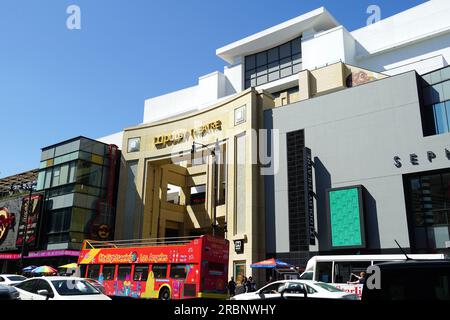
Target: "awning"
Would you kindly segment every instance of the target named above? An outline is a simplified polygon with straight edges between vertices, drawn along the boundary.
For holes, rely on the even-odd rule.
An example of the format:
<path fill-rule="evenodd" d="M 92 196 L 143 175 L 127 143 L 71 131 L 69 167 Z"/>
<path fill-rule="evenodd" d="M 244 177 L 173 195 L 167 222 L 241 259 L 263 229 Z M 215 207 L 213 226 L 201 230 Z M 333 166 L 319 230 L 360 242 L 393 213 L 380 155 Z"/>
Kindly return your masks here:
<path fill-rule="evenodd" d="M 265 268 L 269 269 L 278 268 L 290 268 L 295 267 L 292 265 L 277 259 L 273 258 L 270 259 L 264 260 L 250 265 L 251 268 Z"/>

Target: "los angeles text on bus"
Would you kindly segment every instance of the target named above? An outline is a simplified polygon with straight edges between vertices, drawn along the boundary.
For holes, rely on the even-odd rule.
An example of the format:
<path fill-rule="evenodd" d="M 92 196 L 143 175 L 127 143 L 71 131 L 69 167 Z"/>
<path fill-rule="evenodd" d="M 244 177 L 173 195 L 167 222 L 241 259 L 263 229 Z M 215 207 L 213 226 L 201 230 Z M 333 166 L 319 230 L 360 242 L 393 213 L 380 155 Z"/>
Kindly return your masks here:
<path fill-rule="evenodd" d="M 136 298 L 182 299 L 199 297 L 214 298 L 227 298 L 227 287 L 229 248 L 228 240 L 215 238 L 208 235 L 197 237 L 146 240 L 105 242 L 85 241 L 78 262 L 80 268 L 81 276 L 97 280 L 105 287 L 106 294 L 112 296 L 124 296 Z"/>

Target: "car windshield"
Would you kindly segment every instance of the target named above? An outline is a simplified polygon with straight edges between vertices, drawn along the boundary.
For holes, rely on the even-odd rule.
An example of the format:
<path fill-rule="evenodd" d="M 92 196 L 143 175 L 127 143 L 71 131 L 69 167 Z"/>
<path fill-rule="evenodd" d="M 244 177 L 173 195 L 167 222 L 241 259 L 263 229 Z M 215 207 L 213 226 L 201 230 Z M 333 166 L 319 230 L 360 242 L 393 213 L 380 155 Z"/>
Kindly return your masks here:
<path fill-rule="evenodd" d="M 325 283 L 315 283 L 315 285 L 326 290 L 330 292 L 343 292 L 343 291 L 329 284 Z"/>
<path fill-rule="evenodd" d="M 67 280 L 53 280 L 52 283 L 59 295 L 63 296 L 80 295 L 86 295 L 99 294 L 101 293 L 86 281 L 82 280 Z"/>
<path fill-rule="evenodd" d="M 8 276 L 7 278 L 11 281 L 23 281 L 27 279 L 26 277 L 20 276 Z"/>

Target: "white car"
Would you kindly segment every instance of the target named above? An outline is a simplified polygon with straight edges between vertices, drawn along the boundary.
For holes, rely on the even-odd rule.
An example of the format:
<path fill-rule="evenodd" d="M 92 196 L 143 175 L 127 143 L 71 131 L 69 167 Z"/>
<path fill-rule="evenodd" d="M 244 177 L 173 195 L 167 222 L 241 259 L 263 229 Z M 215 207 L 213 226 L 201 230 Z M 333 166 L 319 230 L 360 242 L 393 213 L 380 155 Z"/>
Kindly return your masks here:
<path fill-rule="evenodd" d="M 15 285 L 14 286 L 19 292 L 21 300 L 111 300 L 109 297 L 103 294 L 86 281 L 85 279 L 73 277 L 40 277 L 36 278 L 32 278 Z"/>
<path fill-rule="evenodd" d="M 13 285 L 21 282 L 27 279 L 26 277 L 20 275 L 10 274 L 1 274 L 0 277 L 0 284 L 5 285 Z"/>
<path fill-rule="evenodd" d="M 304 292 L 306 291 L 306 298 L 313 298 L 337 299 L 354 300 L 358 300 L 357 295 L 345 292 L 329 284 L 321 282 L 306 280 L 283 280 L 279 281 L 276 281 L 269 284 L 254 292 L 245 293 L 237 295 L 231 298 L 231 300 L 249 300 L 282 299 L 282 292 L 285 292 L 285 297 L 303 297 L 305 296 Z"/>

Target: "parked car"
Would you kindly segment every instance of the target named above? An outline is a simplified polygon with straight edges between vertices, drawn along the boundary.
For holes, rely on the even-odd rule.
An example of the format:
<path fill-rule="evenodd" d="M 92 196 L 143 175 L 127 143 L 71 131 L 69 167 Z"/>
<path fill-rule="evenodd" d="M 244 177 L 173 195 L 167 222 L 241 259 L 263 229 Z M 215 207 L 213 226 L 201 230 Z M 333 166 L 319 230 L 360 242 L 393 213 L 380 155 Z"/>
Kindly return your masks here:
<path fill-rule="evenodd" d="M 20 297 L 23 300 L 111 300 L 110 298 L 102 293 L 90 284 L 85 279 L 73 277 L 63 277 L 57 276 L 53 277 L 41 277 L 29 279 L 13 286 L 19 291 Z"/>
<path fill-rule="evenodd" d="M 356 300 L 359 298 L 354 294 L 345 292 L 329 284 L 321 282 L 306 280 L 281 280 L 269 284 L 256 291 L 237 295 L 231 298 L 231 300 L 277 300 L 281 298 L 291 299 L 306 298 L 340 299 L 351 300 Z"/>
<path fill-rule="evenodd" d="M 0 277 L 0 284 L 5 285 L 11 285 L 19 283 L 27 279 L 26 277 L 20 275 L 10 274 L 1 274 Z"/>
<path fill-rule="evenodd" d="M 429 261 L 408 260 L 401 262 L 390 262 L 378 264 L 379 270 L 379 275 L 367 274 L 361 298 L 362 302 L 369 302 L 383 300 L 450 300 L 450 260 Z"/>
<path fill-rule="evenodd" d="M 0 284 L 0 300 L 18 300 L 20 299 L 20 295 L 17 289 L 11 286 L 3 285 Z"/>
<path fill-rule="evenodd" d="M 98 281 L 93 279 L 87 278 L 85 278 L 86 281 L 102 293 L 106 295 L 106 290 L 104 286 Z"/>

